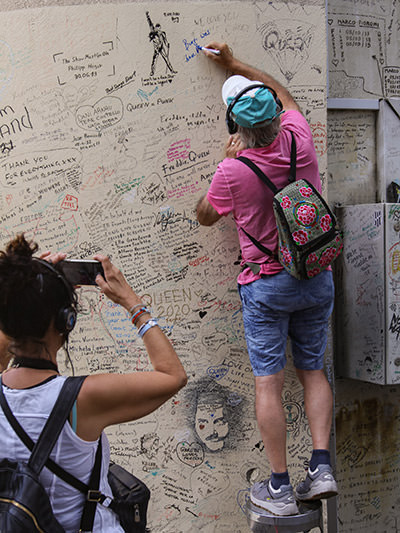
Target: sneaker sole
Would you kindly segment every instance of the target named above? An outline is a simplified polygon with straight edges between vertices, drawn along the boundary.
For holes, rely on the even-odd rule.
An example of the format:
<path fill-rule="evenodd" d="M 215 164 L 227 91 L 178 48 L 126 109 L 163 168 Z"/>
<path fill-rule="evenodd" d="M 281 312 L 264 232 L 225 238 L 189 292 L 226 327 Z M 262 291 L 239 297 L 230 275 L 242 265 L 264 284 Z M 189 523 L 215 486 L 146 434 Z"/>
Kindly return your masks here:
<path fill-rule="evenodd" d="M 292 506 L 292 508 L 290 509 L 285 509 L 285 508 L 277 510 L 275 507 L 274 510 L 267 508 L 266 503 L 267 502 L 256 500 L 258 501 L 254 501 L 250 496 L 250 500 L 252 504 L 261 509 L 262 509 L 275 516 L 291 516 L 299 514 L 299 511 L 296 503 L 286 505 L 286 507 Z M 281 504 L 284 505 L 286 504 Z"/>
<path fill-rule="evenodd" d="M 296 490 L 295 495 L 296 499 L 300 501 L 309 501 L 323 499 L 327 499 L 336 496 L 338 492 L 336 483 L 332 483 L 328 488 L 325 482 L 325 487 L 321 486 L 319 487 L 315 487 L 314 489 L 303 495 L 299 494 Z"/>

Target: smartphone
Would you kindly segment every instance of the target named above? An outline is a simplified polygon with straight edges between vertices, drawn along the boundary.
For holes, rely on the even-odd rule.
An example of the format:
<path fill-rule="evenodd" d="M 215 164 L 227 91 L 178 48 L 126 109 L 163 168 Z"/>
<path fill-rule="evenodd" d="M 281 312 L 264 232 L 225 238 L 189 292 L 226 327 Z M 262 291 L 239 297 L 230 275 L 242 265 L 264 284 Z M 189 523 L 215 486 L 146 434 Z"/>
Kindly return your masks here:
<path fill-rule="evenodd" d="M 104 278 L 104 273 L 102 265 L 99 261 L 93 260 L 79 260 L 71 259 L 60 262 L 60 266 L 66 278 L 73 286 L 84 285 L 96 285 L 95 279 L 98 274 L 101 274 Z"/>

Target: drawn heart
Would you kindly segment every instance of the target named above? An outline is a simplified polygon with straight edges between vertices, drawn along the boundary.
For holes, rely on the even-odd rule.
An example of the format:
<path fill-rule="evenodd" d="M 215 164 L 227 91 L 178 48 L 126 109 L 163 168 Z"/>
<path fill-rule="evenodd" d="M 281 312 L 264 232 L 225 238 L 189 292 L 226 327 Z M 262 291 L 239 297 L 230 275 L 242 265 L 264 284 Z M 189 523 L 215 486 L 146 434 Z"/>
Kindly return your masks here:
<path fill-rule="evenodd" d="M 226 366 L 222 365 L 217 365 L 219 366 L 212 366 L 208 367 L 207 372 L 208 375 L 216 380 L 220 380 L 221 379 L 228 373 L 228 369 Z"/>
<path fill-rule="evenodd" d="M 93 105 L 85 105 L 78 108 L 76 114 L 76 123 L 82 128 L 86 130 L 94 130 L 101 131 L 116 124 L 122 119 L 123 113 L 123 105 L 121 100 L 116 97 L 107 96 L 102 98 Z"/>
<path fill-rule="evenodd" d="M 333 60 L 332 61 L 333 65 L 336 67 L 338 66 L 339 62 L 339 60 L 335 59 Z"/>
<path fill-rule="evenodd" d="M 199 469 L 192 470 L 190 484 L 196 500 L 201 499 L 205 499 L 209 497 L 215 498 L 215 496 L 225 491 L 230 485 L 230 477 L 225 473 L 211 469 L 207 462 Z"/>
<path fill-rule="evenodd" d="M 200 318 L 204 318 L 206 316 L 207 312 L 208 311 L 200 311 L 199 314 Z"/>
<path fill-rule="evenodd" d="M 200 444 L 195 442 L 189 443 L 187 441 L 183 441 L 177 444 L 176 451 L 177 455 L 181 462 L 194 468 L 202 464 L 204 460 L 204 451 Z"/>

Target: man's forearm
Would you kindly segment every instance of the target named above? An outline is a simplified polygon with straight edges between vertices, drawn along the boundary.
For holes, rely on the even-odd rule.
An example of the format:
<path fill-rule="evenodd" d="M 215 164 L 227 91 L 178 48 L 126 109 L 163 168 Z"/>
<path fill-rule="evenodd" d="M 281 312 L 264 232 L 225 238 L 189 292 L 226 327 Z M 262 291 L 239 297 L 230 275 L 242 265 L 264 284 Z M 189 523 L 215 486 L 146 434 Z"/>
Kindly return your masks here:
<path fill-rule="evenodd" d="M 196 209 L 197 219 L 200 224 L 206 226 L 211 226 L 222 217 L 218 213 L 209 202 L 205 193 L 198 201 Z"/>
<path fill-rule="evenodd" d="M 284 109 L 295 109 L 299 110 L 298 106 L 288 90 L 272 76 L 261 70 L 244 63 L 236 58 L 232 58 L 230 69 L 232 73 L 244 76 L 251 80 L 257 80 L 272 88 L 277 94 L 283 105 Z"/>

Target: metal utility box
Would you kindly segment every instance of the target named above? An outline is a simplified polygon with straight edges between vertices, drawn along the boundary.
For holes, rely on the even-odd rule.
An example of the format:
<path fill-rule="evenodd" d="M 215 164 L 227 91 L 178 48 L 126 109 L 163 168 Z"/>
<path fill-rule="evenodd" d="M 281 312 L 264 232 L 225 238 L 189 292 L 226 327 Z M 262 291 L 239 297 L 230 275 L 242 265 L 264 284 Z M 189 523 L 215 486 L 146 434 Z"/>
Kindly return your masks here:
<path fill-rule="evenodd" d="M 379 203 L 337 207 L 336 212 L 339 224 L 344 234 L 344 250 L 336 266 L 336 359 L 338 376 L 352 378 L 379 384 L 393 384 L 400 383 L 400 204 Z"/>

